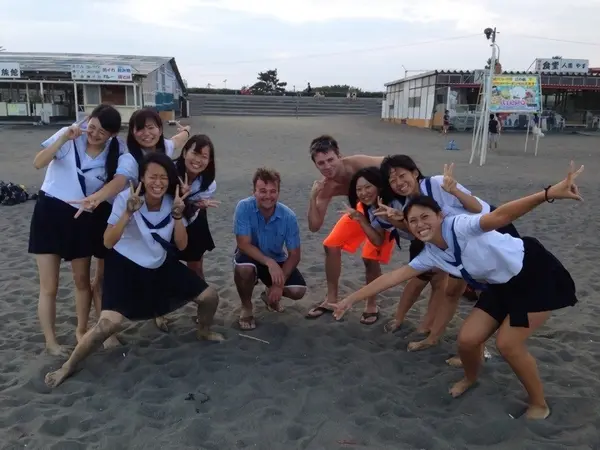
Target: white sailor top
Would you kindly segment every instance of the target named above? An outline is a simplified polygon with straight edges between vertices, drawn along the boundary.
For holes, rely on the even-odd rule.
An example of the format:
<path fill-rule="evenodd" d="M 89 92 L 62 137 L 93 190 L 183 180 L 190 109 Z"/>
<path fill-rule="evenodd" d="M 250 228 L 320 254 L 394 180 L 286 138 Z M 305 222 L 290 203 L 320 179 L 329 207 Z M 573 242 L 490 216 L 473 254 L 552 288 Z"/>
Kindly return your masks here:
<path fill-rule="evenodd" d="M 127 152 L 120 156 L 118 167 L 116 174 L 126 176 L 129 182 L 130 181 L 137 185 L 139 178 L 139 165 L 131 153 Z M 165 153 L 169 158 L 173 158 L 175 146 L 171 139 L 164 139 L 165 147 Z M 142 149 L 142 153 L 145 155 L 148 151 Z"/>
<path fill-rule="evenodd" d="M 134 213 L 130 221 L 126 226 L 120 239 L 114 246 L 114 250 L 135 263 L 145 268 L 154 269 L 160 267 L 166 259 L 168 252 L 176 249 L 171 242 L 173 235 L 175 222 L 171 215 L 173 199 L 170 195 L 164 195 L 159 211 L 149 211 L 144 203 L 140 209 Z M 108 224 L 115 225 L 126 210 L 126 204 L 130 194 L 129 188 L 116 195 L 111 214 L 108 220 Z"/>
<path fill-rule="evenodd" d="M 217 185 L 215 180 L 210 184 L 206 190 L 202 191 L 201 189 L 202 179 L 201 175 L 192 182 L 190 189 L 190 194 L 186 200 L 186 204 L 190 205 L 190 206 L 194 212 L 193 216 L 189 218 L 188 225 L 195 221 L 198 216 L 200 210 L 193 204 L 201 200 L 207 199 L 211 199 L 214 195 L 216 191 Z"/>
<path fill-rule="evenodd" d="M 111 140 L 108 141 L 105 148 L 100 154 L 93 158 L 86 153 L 87 145 L 87 136 L 84 134 L 75 139 L 67 141 L 56 153 L 54 158 L 50 163 L 47 168 L 43 183 L 40 189 L 50 196 L 66 202 L 82 199 L 98 191 L 105 185 L 107 177 L 105 167 L 108 150 Z M 58 140 L 62 134 L 67 131 L 69 127 L 64 127 L 41 144 L 42 148 L 47 148 Z M 120 151 L 121 156 L 126 150 L 125 143 L 119 139 Z M 79 205 L 72 204 L 73 208 L 77 209 Z"/>
<path fill-rule="evenodd" d="M 485 232 L 481 229 L 480 222 L 482 214 L 461 214 L 451 217 L 445 217 L 442 223 L 442 236 L 448 247 L 445 251 L 430 243 L 425 243 L 424 250 L 408 263 L 413 269 L 423 272 L 436 268 L 455 276 L 462 278 L 475 288 L 483 288 L 482 283 L 495 284 L 505 284 L 522 270 L 524 257 L 524 248 L 523 241 L 508 234 L 503 234 L 496 231 Z"/>

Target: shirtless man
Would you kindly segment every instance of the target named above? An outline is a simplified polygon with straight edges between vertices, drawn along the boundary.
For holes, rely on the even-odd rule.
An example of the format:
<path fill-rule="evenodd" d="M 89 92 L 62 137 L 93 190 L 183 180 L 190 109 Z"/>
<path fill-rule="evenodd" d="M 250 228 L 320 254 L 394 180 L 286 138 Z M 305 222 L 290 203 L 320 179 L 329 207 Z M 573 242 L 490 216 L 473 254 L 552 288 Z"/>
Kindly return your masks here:
<path fill-rule="evenodd" d="M 383 158 L 364 155 L 357 155 L 346 157 L 341 157 L 337 141 L 330 136 L 324 135 L 313 139 L 310 148 L 310 155 L 315 165 L 324 178 L 314 182 L 311 192 L 308 214 L 309 228 L 311 232 L 318 232 L 323 224 L 329 203 L 336 196 L 348 196 L 350 179 L 360 169 L 373 166 L 380 167 Z M 327 297 L 321 304 L 310 310 L 306 316 L 307 319 L 315 319 L 326 313 L 330 313 L 331 309 L 326 304 L 338 302 L 338 284 L 341 271 L 341 255 L 342 249 L 353 254 L 364 241 L 362 256 L 365 267 L 366 283 L 369 283 L 381 275 L 380 259 L 382 254 L 381 249 L 371 244 L 362 230 L 361 225 L 345 214 L 337 223 L 329 235 L 324 241 L 326 277 L 327 281 Z M 374 323 L 379 319 L 379 312 L 376 302 L 376 296 L 368 299 L 360 322 L 368 326 Z"/>

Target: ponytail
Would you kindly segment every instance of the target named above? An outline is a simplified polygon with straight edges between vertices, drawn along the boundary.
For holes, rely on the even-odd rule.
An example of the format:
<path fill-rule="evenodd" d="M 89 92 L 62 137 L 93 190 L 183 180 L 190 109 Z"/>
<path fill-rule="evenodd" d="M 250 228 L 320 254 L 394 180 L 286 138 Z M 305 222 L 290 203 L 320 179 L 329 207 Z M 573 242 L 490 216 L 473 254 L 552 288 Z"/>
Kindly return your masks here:
<path fill-rule="evenodd" d="M 118 162 L 120 155 L 120 144 L 118 138 L 114 135 L 110 140 L 108 148 L 108 152 L 106 160 L 105 168 L 106 174 L 106 179 L 105 184 L 111 181 L 115 175 L 117 170 Z"/>

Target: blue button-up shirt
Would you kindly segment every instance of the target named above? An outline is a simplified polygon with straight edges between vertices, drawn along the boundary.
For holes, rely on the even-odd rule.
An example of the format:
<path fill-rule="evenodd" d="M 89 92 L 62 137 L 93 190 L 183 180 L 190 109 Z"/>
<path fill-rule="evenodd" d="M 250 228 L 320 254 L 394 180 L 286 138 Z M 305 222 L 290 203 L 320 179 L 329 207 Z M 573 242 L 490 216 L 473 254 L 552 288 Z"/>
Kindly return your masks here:
<path fill-rule="evenodd" d="M 277 203 L 273 214 L 267 222 L 258 207 L 255 197 L 251 196 L 238 202 L 234 215 L 234 235 L 239 236 L 250 236 L 252 245 L 256 247 L 266 256 L 278 262 L 284 262 L 287 258 L 287 253 L 284 249 L 284 245 L 287 250 L 293 250 L 300 247 L 299 225 L 295 213 L 288 207 L 281 203 Z"/>

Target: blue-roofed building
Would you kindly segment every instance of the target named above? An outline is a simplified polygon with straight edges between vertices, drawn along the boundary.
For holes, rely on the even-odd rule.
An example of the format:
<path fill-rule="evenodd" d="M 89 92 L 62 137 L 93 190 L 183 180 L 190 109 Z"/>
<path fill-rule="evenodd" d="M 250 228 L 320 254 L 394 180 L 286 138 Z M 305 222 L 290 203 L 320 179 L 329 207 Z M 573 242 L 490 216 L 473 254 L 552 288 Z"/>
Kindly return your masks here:
<path fill-rule="evenodd" d="M 120 111 L 124 123 L 128 122 L 132 113 L 142 107 L 155 107 L 165 121 L 188 116 L 187 88 L 173 57 L 88 54 L 40 53 L 24 53 L 0 52 L 0 122 L 35 122 L 54 123 L 71 122 L 91 112 L 100 103 L 112 104 Z"/>

